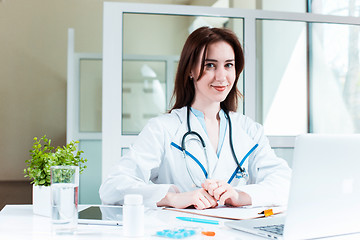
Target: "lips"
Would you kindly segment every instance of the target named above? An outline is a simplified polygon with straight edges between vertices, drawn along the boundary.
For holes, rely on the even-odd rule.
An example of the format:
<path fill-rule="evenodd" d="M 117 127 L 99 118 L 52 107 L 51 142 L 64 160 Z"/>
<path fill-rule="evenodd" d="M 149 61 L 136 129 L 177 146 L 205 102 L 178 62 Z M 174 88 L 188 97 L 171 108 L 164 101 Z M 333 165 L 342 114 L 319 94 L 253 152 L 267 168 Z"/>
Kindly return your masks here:
<path fill-rule="evenodd" d="M 226 86 L 214 86 L 212 87 L 218 91 L 224 91 L 226 88 Z"/>

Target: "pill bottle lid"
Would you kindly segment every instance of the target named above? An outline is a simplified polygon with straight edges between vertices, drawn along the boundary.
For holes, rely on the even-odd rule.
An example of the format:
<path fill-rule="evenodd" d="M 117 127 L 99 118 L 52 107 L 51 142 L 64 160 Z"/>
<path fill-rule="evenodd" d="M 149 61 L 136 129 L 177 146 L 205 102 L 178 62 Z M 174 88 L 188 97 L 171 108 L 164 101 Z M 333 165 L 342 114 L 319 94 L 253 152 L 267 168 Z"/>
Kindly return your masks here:
<path fill-rule="evenodd" d="M 142 205 L 143 203 L 143 196 L 139 194 L 127 194 L 129 195 L 125 195 L 124 200 L 124 204 L 129 205 Z"/>

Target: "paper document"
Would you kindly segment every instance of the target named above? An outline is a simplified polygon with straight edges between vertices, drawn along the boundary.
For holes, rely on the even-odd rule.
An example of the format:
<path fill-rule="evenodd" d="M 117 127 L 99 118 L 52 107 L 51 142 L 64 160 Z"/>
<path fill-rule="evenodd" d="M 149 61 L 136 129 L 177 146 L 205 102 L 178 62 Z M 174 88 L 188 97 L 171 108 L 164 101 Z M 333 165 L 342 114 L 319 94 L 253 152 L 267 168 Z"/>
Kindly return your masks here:
<path fill-rule="evenodd" d="M 193 209 L 186 209 L 168 208 L 164 208 L 164 210 L 168 210 L 181 212 L 199 215 L 233 220 L 240 220 L 256 218 L 264 217 L 264 215 L 259 213 L 270 208 L 273 209 L 273 214 L 278 214 L 284 212 L 287 208 L 284 206 L 268 207 L 235 207 L 221 206 L 216 207 L 208 209 L 201 210 Z"/>

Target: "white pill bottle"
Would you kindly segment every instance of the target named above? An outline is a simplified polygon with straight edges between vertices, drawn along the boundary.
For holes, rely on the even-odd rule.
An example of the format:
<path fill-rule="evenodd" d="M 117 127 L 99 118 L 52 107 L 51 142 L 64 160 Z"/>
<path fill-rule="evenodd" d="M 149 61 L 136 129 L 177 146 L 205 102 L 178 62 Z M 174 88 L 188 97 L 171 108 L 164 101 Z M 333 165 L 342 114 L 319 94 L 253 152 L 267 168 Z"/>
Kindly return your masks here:
<path fill-rule="evenodd" d="M 123 212 L 123 235 L 126 237 L 140 237 L 144 236 L 144 210 L 143 199 L 142 195 L 136 194 L 127 194 L 129 195 L 125 195 L 124 199 Z"/>

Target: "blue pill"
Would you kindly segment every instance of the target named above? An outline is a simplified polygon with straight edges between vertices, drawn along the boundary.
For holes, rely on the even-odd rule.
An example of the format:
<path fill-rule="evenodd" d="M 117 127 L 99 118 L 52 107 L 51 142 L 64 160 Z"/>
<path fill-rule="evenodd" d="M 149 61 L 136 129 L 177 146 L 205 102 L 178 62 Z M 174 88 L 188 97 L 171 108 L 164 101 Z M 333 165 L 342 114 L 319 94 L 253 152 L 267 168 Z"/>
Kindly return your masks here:
<path fill-rule="evenodd" d="M 175 237 L 174 236 L 174 233 L 172 232 L 169 232 L 165 233 L 165 236 L 171 238 Z"/>
<path fill-rule="evenodd" d="M 196 234 L 196 231 L 194 230 L 180 229 L 174 230 L 164 229 L 166 230 L 156 232 L 156 234 L 157 236 L 171 238 L 176 239 L 180 239 L 192 236 L 192 235 Z"/>
<path fill-rule="evenodd" d="M 158 236 L 164 236 L 165 234 L 165 232 L 163 231 L 159 231 L 155 234 Z"/>
<path fill-rule="evenodd" d="M 176 237 L 177 239 L 184 238 L 184 234 L 180 233 L 178 233 L 177 235 L 176 233 Z"/>

